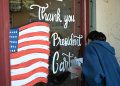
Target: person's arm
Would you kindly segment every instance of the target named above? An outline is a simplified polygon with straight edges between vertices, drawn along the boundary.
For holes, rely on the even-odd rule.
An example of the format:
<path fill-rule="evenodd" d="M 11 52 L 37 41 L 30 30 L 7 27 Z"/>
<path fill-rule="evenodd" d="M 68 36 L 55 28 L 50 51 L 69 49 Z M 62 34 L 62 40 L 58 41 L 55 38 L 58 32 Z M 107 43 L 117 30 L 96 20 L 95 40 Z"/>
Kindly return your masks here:
<path fill-rule="evenodd" d="M 89 84 L 91 86 L 97 86 L 102 80 L 105 76 L 103 71 L 101 67 L 101 65 L 99 59 L 99 58 L 96 51 L 92 45 L 87 45 L 84 50 L 84 62 L 82 68 L 82 75 L 81 76 L 84 84 Z"/>
<path fill-rule="evenodd" d="M 81 75 L 82 73 L 82 71 L 78 71 L 77 73 L 76 71 L 76 75 L 78 78 L 79 79 L 82 81 Z M 81 68 L 83 65 L 83 63 L 81 63 Z"/>
<path fill-rule="evenodd" d="M 76 71 L 76 77 L 77 75 L 78 79 L 82 81 L 81 75 L 82 73 L 82 71 L 78 71 L 77 73 Z"/>

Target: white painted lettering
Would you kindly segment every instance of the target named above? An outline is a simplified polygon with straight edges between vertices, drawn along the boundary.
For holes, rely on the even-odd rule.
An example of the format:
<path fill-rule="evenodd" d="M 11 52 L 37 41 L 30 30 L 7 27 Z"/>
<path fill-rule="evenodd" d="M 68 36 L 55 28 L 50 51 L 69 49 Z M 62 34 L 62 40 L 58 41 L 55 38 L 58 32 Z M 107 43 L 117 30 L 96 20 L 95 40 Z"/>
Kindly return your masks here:
<path fill-rule="evenodd" d="M 76 58 L 76 56 L 75 58 L 73 54 L 70 54 L 70 51 L 68 55 L 64 53 L 62 53 L 62 56 L 64 56 L 63 59 L 64 60 L 60 63 L 55 63 L 55 59 L 57 62 L 59 59 L 59 52 L 57 51 L 54 53 L 52 65 L 53 70 L 53 74 L 56 74 L 58 71 L 59 70 L 60 72 L 64 72 L 66 69 L 66 72 L 69 66 L 70 68 L 71 64 L 71 59 L 73 56 L 75 60 Z M 68 58 L 68 61 L 66 61 L 66 58 Z M 58 69 L 58 68 L 59 68 L 59 69 Z"/>
<path fill-rule="evenodd" d="M 68 22 L 75 22 L 74 15 L 65 15 L 64 18 L 65 23 L 64 26 L 65 30 L 66 29 L 68 25 Z"/>
<path fill-rule="evenodd" d="M 53 37 L 53 46 L 57 46 L 60 44 L 60 45 L 67 46 L 71 45 L 72 46 L 81 46 L 80 39 L 84 37 L 82 35 L 76 36 L 74 36 L 72 32 L 70 40 L 68 36 L 68 38 L 63 38 L 62 40 L 60 37 L 59 38 L 57 33 L 53 33 L 51 37 L 52 39 Z M 56 41 L 56 40 L 58 40 L 57 44 Z M 55 45 L 55 44 L 56 44 L 57 45 Z"/>
<path fill-rule="evenodd" d="M 59 52 L 57 51 L 54 53 L 53 60 L 52 64 L 53 74 L 56 74 L 57 73 L 59 64 L 57 62 L 55 66 L 55 58 L 57 54 L 57 58 L 56 61 L 58 61 L 59 57 Z M 55 67 L 56 65 L 57 69 L 55 71 Z"/>
<path fill-rule="evenodd" d="M 52 21 L 61 22 L 63 21 L 60 19 L 60 8 L 57 9 L 57 13 L 55 14 L 48 13 L 50 14 L 45 13 L 46 9 L 50 6 L 46 3 L 47 6 L 46 7 L 42 7 L 38 5 L 34 4 L 30 6 L 30 9 L 34 9 L 32 7 L 34 6 L 39 7 L 38 14 L 39 20 L 51 21 L 54 22 Z"/>

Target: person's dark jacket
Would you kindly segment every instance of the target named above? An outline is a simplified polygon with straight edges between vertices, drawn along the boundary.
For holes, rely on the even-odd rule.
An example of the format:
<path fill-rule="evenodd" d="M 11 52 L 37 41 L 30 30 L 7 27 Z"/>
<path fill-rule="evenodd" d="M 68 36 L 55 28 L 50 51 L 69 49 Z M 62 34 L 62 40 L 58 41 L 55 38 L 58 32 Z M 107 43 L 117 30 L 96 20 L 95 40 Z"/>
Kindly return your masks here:
<path fill-rule="evenodd" d="M 82 77 L 81 75 L 84 85 L 87 86 L 120 86 L 120 68 L 115 56 L 115 49 L 111 46 L 110 45 L 108 42 L 95 40 L 96 41 L 93 41 L 85 47 L 84 52 L 84 61 L 82 69 Z"/>

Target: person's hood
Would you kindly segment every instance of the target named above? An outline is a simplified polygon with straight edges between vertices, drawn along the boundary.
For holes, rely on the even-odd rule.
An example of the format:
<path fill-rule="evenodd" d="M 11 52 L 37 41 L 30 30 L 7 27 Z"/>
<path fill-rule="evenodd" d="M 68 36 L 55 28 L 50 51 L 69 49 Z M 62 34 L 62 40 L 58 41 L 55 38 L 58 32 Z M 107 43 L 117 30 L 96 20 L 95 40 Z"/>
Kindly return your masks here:
<path fill-rule="evenodd" d="M 115 55 L 115 50 L 109 43 L 104 41 L 95 40 L 93 41 L 89 44 L 94 44 L 92 45 L 97 44 L 98 44 L 102 46 L 108 50 L 110 52 Z"/>

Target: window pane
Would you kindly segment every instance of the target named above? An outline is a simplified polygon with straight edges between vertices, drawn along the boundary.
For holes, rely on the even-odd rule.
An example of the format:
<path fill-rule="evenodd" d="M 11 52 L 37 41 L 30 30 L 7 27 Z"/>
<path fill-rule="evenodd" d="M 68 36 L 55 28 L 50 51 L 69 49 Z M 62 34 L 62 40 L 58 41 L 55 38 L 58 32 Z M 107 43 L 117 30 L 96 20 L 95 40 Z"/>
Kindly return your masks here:
<path fill-rule="evenodd" d="M 79 81 L 76 76 L 75 72 L 73 73 L 69 72 L 68 69 L 71 66 L 76 66 L 76 65 L 80 66 L 80 64 L 79 60 L 83 61 L 81 60 L 83 59 L 78 59 L 80 55 L 79 54 L 80 47 L 81 45 L 80 40 L 82 37 L 80 34 L 80 9 L 79 11 L 80 5 L 79 0 L 73 1 L 75 0 L 15 0 L 10 0 L 10 26 L 11 24 L 10 35 L 11 54 L 15 59 L 10 59 L 12 60 L 11 61 L 11 65 L 14 64 L 13 61 L 17 67 L 19 65 L 24 64 L 26 64 L 20 67 L 24 69 L 28 72 L 20 71 L 22 72 L 18 71 L 17 74 L 21 77 L 23 76 L 18 74 L 20 73 L 18 72 L 27 73 L 25 74 L 26 76 L 24 82 L 26 84 L 32 83 L 32 85 L 37 86 L 80 86 Z M 45 50 L 50 50 L 50 55 L 47 59 L 46 54 L 41 53 Z M 27 53 L 29 49 L 30 48 L 37 48 L 38 50 L 36 50 L 37 54 L 33 52 L 32 53 L 32 49 L 29 54 Z M 18 58 L 14 56 L 14 53 L 18 53 L 23 52 L 24 56 L 18 57 Z M 16 58 L 24 60 L 24 59 L 28 58 L 28 59 L 22 62 L 16 62 L 15 61 Z M 35 23 L 36 27 L 32 28 L 33 22 L 40 22 L 39 24 L 39 25 Z M 40 35 L 42 35 L 42 41 L 38 38 L 36 38 Z M 41 63 L 37 63 L 39 58 L 43 58 L 39 62 Z M 41 74 L 34 76 L 32 76 L 38 73 L 39 71 L 40 73 Z M 38 47 L 39 49 L 39 47 L 43 49 L 42 51 L 39 51 Z M 36 37 L 32 38 L 33 34 L 33 32 Z M 35 68 L 40 68 L 36 72 Z M 39 54 L 42 54 L 42 57 L 39 57 Z M 24 83 L 23 82 L 22 80 L 19 84 L 20 84 Z M 36 61 L 36 63 L 35 64 L 32 60 Z M 26 62 L 31 62 L 27 65 Z M 48 28 L 50 28 L 50 33 L 48 30 Z M 34 65 L 33 69 L 30 67 Z M 46 27 L 38 26 L 41 25 L 42 25 Z M 50 26 L 46 25 L 50 23 Z M 39 46 L 38 43 L 42 43 Z M 19 6 L 20 9 L 18 9 L 18 4 Z M 38 64 L 42 65 L 43 66 L 39 66 Z M 43 77 L 41 78 L 39 80 L 39 77 Z M 48 37 L 43 37 L 43 36 L 47 36 Z M 49 44 L 48 42 L 50 42 L 50 46 Z M 48 32 L 50 35 L 49 37 Z M 12 43 L 15 42 L 16 44 Z M 10 70 L 14 71 L 13 69 Z M 49 38 L 49 40 L 46 39 Z M 43 60 L 43 65 L 42 63 Z M 13 68 L 16 69 L 18 68 Z M 28 74 L 30 73 L 31 75 Z M 45 76 L 48 75 L 47 77 Z M 33 78 L 30 77 L 35 77 Z M 27 79 L 29 78 L 30 80 Z"/>

